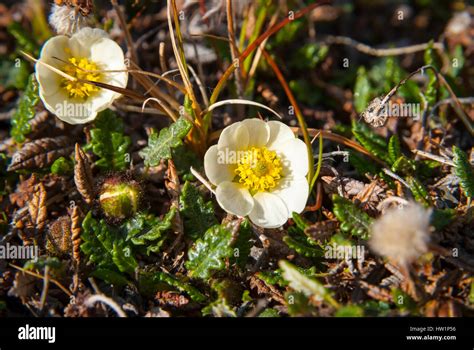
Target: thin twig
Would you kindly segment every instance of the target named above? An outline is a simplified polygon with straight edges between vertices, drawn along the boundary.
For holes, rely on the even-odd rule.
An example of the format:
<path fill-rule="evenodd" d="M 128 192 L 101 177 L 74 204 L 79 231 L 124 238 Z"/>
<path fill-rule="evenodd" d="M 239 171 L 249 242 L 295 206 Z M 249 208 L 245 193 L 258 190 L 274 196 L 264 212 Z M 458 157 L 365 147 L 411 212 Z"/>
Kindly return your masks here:
<path fill-rule="evenodd" d="M 329 35 L 321 41 L 326 44 L 330 44 L 345 45 L 350 46 L 363 53 L 377 57 L 390 56 L 402 55 L 414 53 L 426 50 L 426 49 L 430 48 L 431 43 L 425 43 L 407 46 L 403 47 L 380 49 L 375 48 L 357 41 L 351 38 L 343 36 L 335 36 Z M 443 43 L 435 42 L 432 47 L 437 50 L 442 51 L 444 50 Z"/>
<path fill-rule="evenodd" d="M 119 317 L 126 318 L 127 316 L 126 314 L 120 306 L 112 299 L 102 294 L 97 294 L 89 297 L 85 302 L 86 306 L 91 307 L 97 302 L 100 302 L 106 305 L 112 309 Z"/>
<path fill-rule="evenodd" d="M 434 160 L 440 163 L 448 165 L 453 167 L 455 166 L 454 162 L 450 160 L 443 157 L 437 156 L 427 152 L 415 149 L 413 149 L 412 152 L 417 155 L 419 155 L 426 158 Z"/>

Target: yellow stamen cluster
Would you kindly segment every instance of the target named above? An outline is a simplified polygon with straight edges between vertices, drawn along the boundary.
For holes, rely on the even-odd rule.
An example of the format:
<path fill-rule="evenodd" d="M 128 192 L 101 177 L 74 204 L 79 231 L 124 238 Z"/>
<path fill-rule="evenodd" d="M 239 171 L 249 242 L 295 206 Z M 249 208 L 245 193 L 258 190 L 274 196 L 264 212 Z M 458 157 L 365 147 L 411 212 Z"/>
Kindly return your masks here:
<path fill-rule="evenodd" d="M 265 147 L 257 148 L 253 147 L 246 151 L 244 156 L 239 159 L 238 166 L 235 171 L 237 175 L 238 181 L 252 192 L 269 191 L 277 185 L 279 179 L 281 178 L 282 170 L 281 160 L 274 151 L 269 150 Z"/>
<path fill-rule="evenodd" d="M 64 68 L 64 72 L 71 76 L 82 80 L 99 81 L 101 77 L 101 73 L 93 72 L 99 70 L 96 64 L 86 58 L 82 58 L 78 59 L 73 57 L 68 59 L 69 63 Z M 87 99 L 92 94 L 100 90 L 99 88 L 91 84 L 76 81 L 72 81 L 66 78 L 64 78 L 61 85 L 67 90 L 69 97 Z"/>

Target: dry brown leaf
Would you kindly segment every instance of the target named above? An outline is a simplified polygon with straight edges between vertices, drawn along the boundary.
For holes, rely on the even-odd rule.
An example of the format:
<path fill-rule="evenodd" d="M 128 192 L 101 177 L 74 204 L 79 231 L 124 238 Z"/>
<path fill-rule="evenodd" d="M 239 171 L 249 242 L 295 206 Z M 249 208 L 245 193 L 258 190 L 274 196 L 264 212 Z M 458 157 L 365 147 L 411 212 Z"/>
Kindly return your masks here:
<path fill-rule="evenodd" d="M 93 202 L 94 198 L 93 180 L 92 173 L 88 158 L 77 142 L 75 148 L 75 158 L 74 177 L 74 181 L 76 185 L 78 191 L 81 195 L 87 204 L 91 204 Z"/>
<path fill-rule="evenodd" d="M 69 143 L 70 138 L 66 136 L 61 136 L 54 138 L 43 138 L 26 143 L 22 148 L 13 155 L 12 162 L 8 168 L 8 171 L 12 171 L 24 169 L 31 169 L 44 168 L 50 165 L 58 158 L 62 156 L 66 156 L 70 154 L 73 148 Z"/>
<path fill-rule="evenodd" d="M 47 238 L 46 247 L 49 253 L 53 255 L 61 257 L 67 255 L 71 254 L 72 247 L 71 232 L 71 219 L 67 216 L 62 216 L 55 221 L 51 224 Z"/>
<path fill-rule="evenodd" d="M 35 277 L 24 273 L 25 272 L 18 271 L 15 275 L 15 279 L 13 283 L 13 287 L 8 291 L 8 295 L 16 297 L 23 299 L 33 295 L 35 292 L 34 287 L 37 280 Z"/>
<path fill-rule="evenodd" d="M 47 217 L 47 209 L 46 204 L 47 194 L 44 186 L 41 182 L 35 187 L 35 191 L 32 197 L 28 204 L 28 210 L 30 217 L 31 224 L 38 230 L 42 230 L 45 225 Z"/>
<path fill-rule="evenodd" d="M 82 214 L 80 209 L 78 206 L 74 206 L 72 210 L 71 217 L 71 227 L 72 237 L 73 253 L 73 257 L 77 264 L 81 263 L 80 262 L 80 252 L 81 236 Z"/>

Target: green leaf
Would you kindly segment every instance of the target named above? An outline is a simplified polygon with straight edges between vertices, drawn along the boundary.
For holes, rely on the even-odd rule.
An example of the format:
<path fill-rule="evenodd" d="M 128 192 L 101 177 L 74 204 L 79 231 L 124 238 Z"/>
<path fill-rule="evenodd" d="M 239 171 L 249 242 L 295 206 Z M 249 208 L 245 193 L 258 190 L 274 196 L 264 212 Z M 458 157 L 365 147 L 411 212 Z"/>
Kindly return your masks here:
<path fill-rule="evenodd" d="M 136 245 L 145 245 L 147 255 L 151 252 L 157 253 L 160 249 L 167 237 L 162 235 L 172 227 L 173 220 L 176 214 L 176 208 L 171 208 L 167 214 L 161 219 L 158 218 L 151 214 L 143 213 L 138 213 L 133 217 L 120 226 L 125 233 L 127 242 L 129 240 Z"/>
<path fill-rule="evenodd" d="M 197 289 L 185 281 L 165 272 L 157 272 L 153 278 L 156 281 L 163 282 L 177 289 L 182 292 L 186 292 L 191 298 L 193 300 L 197 302 L 202 302 L 206 300 L 206 296 Z"/>
<path fill-rule="evenodd" d="M 452 209 L 449 208 L 445 209 L 434 209 L 431 218 L 431 223 L 435 228 L 438 231 L 440 231 L 451 223 L 456 217 L 457 213 L 455 209 Z"/>
<path fill-rule="evenodd" d="M 233 251 L 230 245 L 232 240 L 231 232 L 219 225 L 215 225 L 206 231 L 203 238 L 197 240 L 193 246 L 188 252 L 188 256 L 189 260 L 185 263 L 188 270 L 188 276 L 203 279 L 209 278 L 214 271 L 224 269 L 225 266 L 224 259 L 230 257 Z"/>
<path fill-rule="evenodd" d="M 469 198 L 474 198 L 474 172 L 472 167 L 469 161 L 466 153 L 462 151 L 459 147 L 453 145 L 453 150 L 454 156 L 453 161 L 455 166 L 454 170 L 455 174 L 459 177 L 460 181 L 460 185 L 465 194 Z"/>
<path fill-rule="evenodd" d="M 237 315 L 234 309 L 229 305 L 225 299 L 219 299 L 211 303 L 201 310 L 203 316 L 226 317 L 237 317 Z"/>
<path fill-rule="evenodd" d="M 74 170 L 74 166 L 71 160 L 65 158 L 65 157 L 61 157 L 57 159 L 56 159 L 52 165 L 51 166 L 51 173 L 58 175 L 65 175 L 72 174 L 73 170 Z"/>
<path fill-rule="evenodd" d="M 355 236 L 359 236 L 363 239 L 367 239 L 370 225 L 372 220 L 368 215 L 349 200 L 334 194 L 333 199 L 334 206 L 333 210 L 334 214 L 341 223 L 340 227 L 341 231 L 349 233 Z"/>
<path fill-rule="evenodd" d="M 295 212 L 292 213 L 292 218 L 294 222 L 298 229 L 304 232 L 305 229 L 310 226 L 310 223 L 304 219 L 301 215 Z"/>
<path fill-rule="evenodd" d="M 315 297 L 319 299 L 324 300 L 333 306 L 337 307 L 337 302 L 333 299 L 329 290 L 324 287 L 322 283 L 321 283 L 315 279 L 308 277 L 299 271 L 297 267 L 290 263 L 284 260 L 279 261 L 279 266 L 281 269 L 283 278 L 288 282 L 290 287 L 297 292 L 303 293 L 307 297 Z"/>
<path fill-rule="evenodd" d="M 205 202 L 197 189 L 190 182 L 186 181 L 182 189 L 179 200 L 180 210 L 184 223 L 185 232 L 192 238 L 196 239 L 202 236 L 209 228 L 217 223 L 214 213 L 213 205 L 211 201 Z"/>
<path fill-rule="evenodd" d="M 192 124 L 182 116 L 178 120 L 169 127 L 161 129 L 159 133 L 153 133 L 149 136 L 148 145 L 138 153 L 144 160 L 145 166 L 157 166 L 162 159 L 170 159 L 172 156 L 172 149 L 182 145 L 182 140 L 192 128 Z"/>
<path fill-rule="evenodd" d="M 377 163 L 374 162 L 370 160 L 365 156 L 358 153 L 350 149 L 349 154 L 349 160 L 350 164 L 354 167 L 358 174 L 362 175 L 363 176 L 368 173 L 370 174 L 374 174 L 379 172 L 380 170 L 377 164 Z"/>
<path fill-rule="evenodd" d="M 244 269 L 250 255 L 251 249 L 253 245 L 252 239 L 253 235 L 252 229 L 249 220 L 246 219 L 241 223 L 237 239 L 233 245 L 233 249 L 232 262 L 236 263 L 241 269 Z M 236 252 L 239 254 L 236 256 Z"/>
<path fill-rule="evenodd" d="M 26 52 L 36 57 L 39 55 L 39 46 L 37 42 L 25 31 L 19 22 L 12 22 L 7 28 L 9 34 L 13 36 L 15 39 L 17 50 L 21 50 Z"/>
<path fill-rule="evenodd" d="M 115 286 L 121 287 L 126 285 L 130 283 L 128 280 L 124 275 L 119 272 L 105 268 L 96 268 L 91 274 L 92 277 L 95 277 L 104 281 L 110 284 L 117 285 Z"/>
<path fill-rule="evenodd" d="M 91 140 L 84 148 L 84 150 L 91 150 L 99 159 L 94 163 L 102 170 L 125 170 L 128 166 L 129 160 L 130 162 L 128 151 L 131 144 L 131 140 L 129 136 L 124 135 L 124 129 L 122 120 L 111 110 L 105 110 L 98 115 L 94 122 L 94 127 L 90 131 Z"/>
<path fill-rule="evenodd" d="M 280 315 L 278 311 L 272 308 L 267 308 L 261 312 L 258 316 L 259 317 L 265 318 L 269 318 L 280 317 Z"/>
<path fill-rule="evenodd" d="M 401 153 L 401 148 L 399 139 L 397 135 L 392 135 L 389 141 L 388 146 L 388 153 L 392 164 L 398 160 L 399 158 L 403 156 L 402 151 Z"/>
<path fill-rule="evenodd" d="M 407 178 L 407 181 L 411 191 L 415 200 L 421 203 L 426 206 L 430 206 L 431 202 L 429 197 L 428 192 L 423 184 L 416 178 L 411 176 Z"/>
<path fill-rule="evenodd" d="M 25 141 L 25 137 L 31 130 L 31 126 L 28 122 L 35 117 L 35 107 L 39 101 L 38 90 L 38 85 L 35 79 L 34 74 L 30 74 L 26 88 L 22 96 L 19 101 L 17 109 L 13 115 L 11 121 L 11 125 L 10 134 L 16 142 L 20 142 L 20 143 Z"/>
<path fill-rule="evenodd" d="M 294 250 L 299 254 L 306 257 L 313 258 L 322 257 L 324 254 L 320 248 L 316 248 L 307 243 L 308 237 L 304 240 L 299 240 L 294 238 L 289 235 L 283 236 L 283 242 L 290 248 Z"/>
<path fill-rule="evenodd" d="M 427 73 L 429 80 L 425 93 L 425 96 L 428 103 L 431 106 L 435 104 L 437 99 L 437 91 L 438 89 L 436 76 L 433 71 L 429 70 Z M 425 51 L 424 56 L 424 60 L 426 65 L 432 65 L 437 68 L 436 62 L 436 58 L 434 56 L 434 51 L 432 46 L 434 41 L 431 41 L 429 47 Z"/>
<path fill-rule="evenodd" d="M 402 310 L 403 311 L 409 311 L 411 315 L 414 315 L 418 313 L 418 308 L 416 303 L 414 299 L 411 298 L 408 294 L 397 288 L 393 288 L 391 292 L 394 302 L 398 309 Z"/>
<path fill-rule="evenodd" d="M 469 302 L 472 304 L 474 304 L 474 281 L 471 282 L 469 297 Z"/>
<path fill-rule="evenodd" d="M 342 307 L 335 313 L 336 318 L 337 317 L 363 317 L 364 315 L 364 309 L 357 305 L 347 305 Z"/>
<path fill-rule="evenodd" d="M 357 141 L 363 146 L 371 153 L 377 157 L 389 163 L 390 163 L 390 157 L 387 150 L 387 144 L 384 138 L 375 133 L 372 129 L 364 123 L 353 121 L 352 126 L 352 131 Z"/>
<path fill-rule="evenodd" d="M 329 49 L 327 45 L 321 45 L 317 43 L 308 43 L 300 48 L 293 54 L 289 63 L 294 68 L 299 70 L 310 69 L 315 69 L 318 64 L 324 60 L 328 53 Z"/>
<path fill-rule="evenodd" d="M 362 66 L 357 70 L 357 75 L 356 82 L 354 88 L 354 105 L 357 113 L 362 113 L 367 107 L 371 99 L 371 88 L 369 79 L 367 75 L 366 69 Z"/>
<path fill-rule="evenodd" d="M 459 44 L 454 47 L 454 52 L 451 58 L 450 73 L 451 77 L 457 77 L 462 70 L 464 66 L 465 62 L 465 58 L 462 45 L 460 44 Z"/>
<path fill-rule="evenodd" d="M 56 257 L 51 257 L 47 256 L 49 257 L 40 257 L 39 259 L 35 260 L 31 260 L 27 261 L 24 265 L 24 269 L 29 270 L 42 270 L 47 266 L 53 270 L 59 270 L 63 268 L 64 267 L 62 262 Z"/>
<path fill-rule="evenodd" d="M 123 236 L 119 231 L 107 225 L 104 220 L 97 221 L 93 217 L 90 211 L 83 221 L 82 226 L 83 230 L 81 236 L 83 241 L 81 248 L 90 263 L 94 263 L 99 268 L 113 271 L 117 270 L 124 273 L 133 274 L 138 264 L 133 256 L 132 247 L 128 245 Z"/>
<path fill-rule="evenodd" d="M 17 58 L 15 61 L 12 61 L 4 59 L 0 59 L 0 84 L 4 86 L 7 89 L 14 88 L 20 90 L 24 90 L 27 86 L 30 73 L 29 65 L 24 61 Z"/>

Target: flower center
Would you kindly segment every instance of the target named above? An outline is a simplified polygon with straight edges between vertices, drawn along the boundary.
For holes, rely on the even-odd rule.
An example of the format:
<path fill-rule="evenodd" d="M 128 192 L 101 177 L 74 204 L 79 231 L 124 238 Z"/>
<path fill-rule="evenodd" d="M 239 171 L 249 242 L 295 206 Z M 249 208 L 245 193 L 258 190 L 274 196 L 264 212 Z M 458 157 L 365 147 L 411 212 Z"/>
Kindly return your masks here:
<path fill-rule="evenodd" d="M 86 58 L 77 58 L 73 57 L 68 59 L 69 63 L 64 68 L 64 72 L 73 77 L 83 80 L 98 81 L 101 77 L 101 73 L 91 72 L 99 70 L 96 64 Z M 92 94 L 93 94 L 100 90 L 97 86 L 90 84 L 77 81 L 72 81 L 65 78 L 62 81 L 62 86 L 68 93 L 70 98 L 78 98 L 87 99 Z"/>
<path fill-rule="evenodd" d="M 282 170 L 281 159 L 277 156 L 276 152 L 268 150 L 265 146 L 260 148 L 252 147 L 251 149 L 246 151 L 244 155 L 239 160 L 238 165 L 235 171 L 237 175 L 239 183 L 243 184 L 247 188 L 253 193 L 261 191 L 268 191 L 275 187 L 282 175 Z"/>

